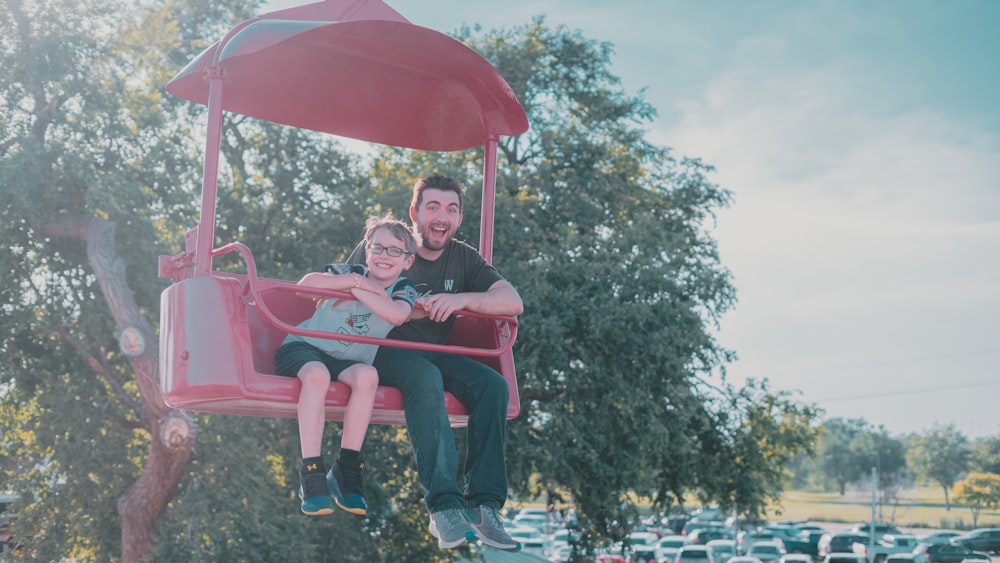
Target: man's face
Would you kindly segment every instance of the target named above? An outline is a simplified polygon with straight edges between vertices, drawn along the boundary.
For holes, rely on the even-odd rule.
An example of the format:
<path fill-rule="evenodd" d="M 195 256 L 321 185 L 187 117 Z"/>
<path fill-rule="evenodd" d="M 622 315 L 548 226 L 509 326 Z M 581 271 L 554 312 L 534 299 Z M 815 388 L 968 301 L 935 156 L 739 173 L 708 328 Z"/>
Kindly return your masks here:
<path fill-rule="evenodd" d="M 422 239 L 422 246 L 427 249 L 435 251 L 441 250 L 451 240 L 461 223 L 462 217 L 459 207 L 458 194 L 452 191 L 441 190 L 429 188 L 423 191 L 422 200 L 417 209 L 411 208 L 410 215 Z"/>

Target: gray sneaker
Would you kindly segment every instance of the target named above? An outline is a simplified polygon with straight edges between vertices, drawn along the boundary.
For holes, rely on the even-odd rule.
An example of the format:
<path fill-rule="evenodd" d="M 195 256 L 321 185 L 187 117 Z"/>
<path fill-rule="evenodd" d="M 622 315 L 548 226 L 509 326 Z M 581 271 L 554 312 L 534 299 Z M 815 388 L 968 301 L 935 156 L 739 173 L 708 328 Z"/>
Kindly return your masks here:
<path fill-rule="evenodd" d="M 505 551 L 517 551 L 521 550 L 521 545 L 506 532 L 497 509 L 489 506 L 479 506 L 469 509 L 470 519 L 477 535 L 483 544 Z"/>
<path fill-rule="evenodd" d="M 430 514 L 430 532 L 432 536 L 438 539 L 439 546 L 444 549 L 459 547 L 468 543 L 476 541 L 476 535 L 466 516 L 465 510 L 457 508 L 443 510 Z"/>

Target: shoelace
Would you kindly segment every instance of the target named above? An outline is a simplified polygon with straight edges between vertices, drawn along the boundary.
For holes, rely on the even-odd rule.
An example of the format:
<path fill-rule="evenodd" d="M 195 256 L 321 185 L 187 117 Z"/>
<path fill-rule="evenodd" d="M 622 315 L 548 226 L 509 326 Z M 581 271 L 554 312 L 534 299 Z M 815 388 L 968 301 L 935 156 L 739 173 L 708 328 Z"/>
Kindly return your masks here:
<path fill-rule="evenodd" d="M 361 470 L 364 466 L 362 465 L 356 468 L 341 468 L 340 475 L 345 494 L 355 493 L 360 494 L 362 490 L 362 477 Z"/>
<path fill-rule="evenodd" d="M 447 524 L 451 527 L 456 527 L 465 523 L 465 519 L 462 515 L 460 509 L 451 509 L 442 511 L 441 515 Z"/>
<path fill-rule="evenodd" d="M 488 525 L 502 529 L 503 529 L 498 513 L 496 511 L 486 507 L 481 506 L 479 510 L 479 515 L 485 525 L 487 522 L 485 521 L 489 520 Z"/>

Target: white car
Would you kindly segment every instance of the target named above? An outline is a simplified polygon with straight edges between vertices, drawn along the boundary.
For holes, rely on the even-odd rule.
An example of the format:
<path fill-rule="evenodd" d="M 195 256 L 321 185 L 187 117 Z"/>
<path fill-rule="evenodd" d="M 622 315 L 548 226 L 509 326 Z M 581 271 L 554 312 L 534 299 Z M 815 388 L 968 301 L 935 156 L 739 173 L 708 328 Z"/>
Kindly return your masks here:
<path fill-rule="evenodd" d="M 521 544 L 521 551 L 527 553 L 539 555 L 543 553 L 545 546 L 545 539 L 540 530 L 529 526 L 516 526 L 512 528 L 505 528 L 508 533 L 513 539 Z"/>
<path fill-rule="evenodd" d="M 758 541 L 749 546 L 746 554 L 759 559 L 765 563 L 778 563 L 781 558 L 786 554 L 783 544 L 776 541 Z"/>
<path fill-rule="evenodd" d="M 712 552 L 716 563 L 727 563 L 735 554 L 735 547 L 733 539 L 718 539 L 709 541 L 706 545 Z"/>
<path fill-rule="evenodd" d="M 813 559 L 810 555 L 799 553 L 791 553 L 783 555 L 779 560 L 779 563 L 813 563 Z"/>
<path fill-rule="evenodd" d="M 667 535 L 658 540 L 654 553 L 658 561 L 673 561 L 681 547 L 687 545 L 687 540 L 686 536 L 680 535 Z"/>

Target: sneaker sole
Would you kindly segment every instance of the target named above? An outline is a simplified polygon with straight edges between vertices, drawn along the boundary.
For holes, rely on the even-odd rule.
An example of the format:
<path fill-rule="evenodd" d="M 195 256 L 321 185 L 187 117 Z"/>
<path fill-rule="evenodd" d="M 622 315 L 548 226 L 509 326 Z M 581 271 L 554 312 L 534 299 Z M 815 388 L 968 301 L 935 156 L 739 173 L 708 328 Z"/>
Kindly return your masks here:
<path fill-rule="evenodd" d="M 353 507 L 345 505 L 342 500 L 342 495 L 338 484 L 335 478 L 333 478 L 331 473 L 328 473 L 326 479 L 327 485 L 333 501 L 337 507 L 349 513 L 362 516 L 366 516 L 367 512 L 365 507 Z"/>
<path fill-rule="evenodd" d="M 362 516 L 365 516 L 367 513 L 366 509 L 362 508 L 354 507 L 349 507 L 342 504 L 338 498 L 334 497 L 333 500 L 337 507 L 349 513 Z"/>
<path fill-rule="evenodd" d="M 520 552 L 522 547 L 520 543 L 516 542 L 512 544 L 506 544 L 495 541 L 480 535 L 478 537 L 480 542 L 485 545 L 500 550 L 510 552 Z"/>
<path fill-rule="evenodd" d="M 463 538 L 460 539 L 453 542 L 446 542 L 440 538 L 438 538 L 439 547 L 443 549 L 450 549 L 460 547 L 475 542 L 477 538 L 474 532 L 468 531 Z"/>
<path fill-rule="evenodd" d="M 328 515 L 333 513 L 333 509 L 329 508 L 322 508 L 313 512 L 309 512 L 304 509 L 301 509 L 302 513 L 308 516 L 319 516 Z"/>

